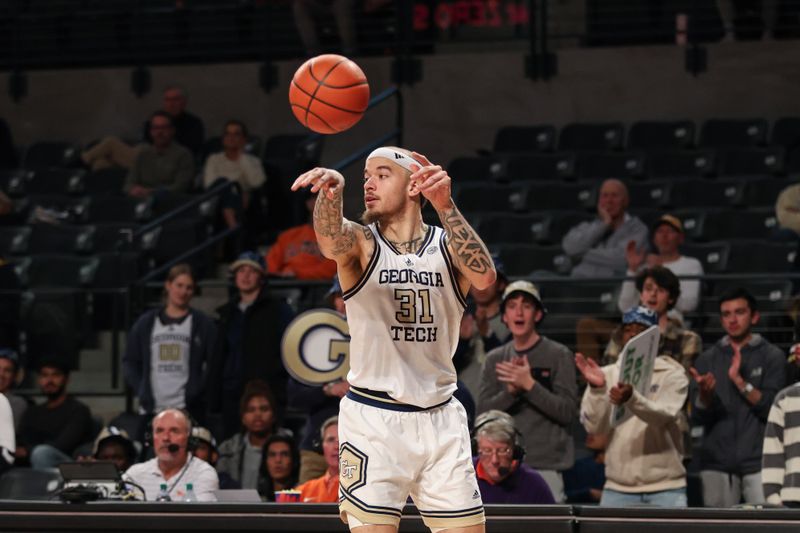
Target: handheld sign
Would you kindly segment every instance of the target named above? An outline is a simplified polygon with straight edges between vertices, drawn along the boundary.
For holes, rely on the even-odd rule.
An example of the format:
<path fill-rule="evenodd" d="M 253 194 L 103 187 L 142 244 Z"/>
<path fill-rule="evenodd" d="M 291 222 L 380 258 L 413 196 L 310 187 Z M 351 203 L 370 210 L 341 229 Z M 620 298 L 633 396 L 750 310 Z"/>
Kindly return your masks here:
<path fill-rule="evenodd" d="M 620 361 L 620 371 L 619 382 L 632 385 L 635 390 L 644 396 L 649 392 L 655 358 L 657 357 L 660 337 L 660 332 L 658 326 L 654 325 L 628 341 L 621 352 Z M 629 418 L 633 414 L 623 405 L 613 407 L 611 415 L 611 424 L 614 428 Z"/>
<path fill-rule="evenodd" d="M 316 386 L 346 378 L 349 368 L 349 344 L 350 340 L 348 324 L 344 316 L 334 311 L 326 309 L 314 309 L 300 314 L 288 325 L 282 338 L 281 349 L 284 367 L 293 378 L 307 385 Z"/>

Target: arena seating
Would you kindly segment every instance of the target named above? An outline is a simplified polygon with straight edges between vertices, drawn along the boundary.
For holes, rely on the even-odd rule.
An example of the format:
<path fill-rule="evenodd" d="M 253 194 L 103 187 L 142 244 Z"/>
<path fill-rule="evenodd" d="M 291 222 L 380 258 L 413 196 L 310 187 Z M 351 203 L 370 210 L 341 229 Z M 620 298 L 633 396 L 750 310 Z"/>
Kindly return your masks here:
<path fill-rule="evenodd" d="M 800 119 L 786 117 L 769 124 L 765 119 L 734 119 L 712 118 L 697 124 L 689 120 L 633 122 L 627 130 L 622 122 L 566 124 L 561 130 L 550 124 L 504 126 L 497 130 L 492 149 L 456 158 L 448 168 L 455 179 L 457 204 L 475 224 L 491 249 L 501 255 L 510 276 L 558 277 L 566 277 L 571 266 L 560 248 L 560 240 L 569 228 L 594 216 L 598 189 L 603 178 L 616 177 L 628 183 L 632 212 L 649 225 L 665 212 L 673 213 L 684 221 L 686 235 L 685 254 L 699 258 L 708 276 L 762 276 L 769 273 L 793 273 L 796 243 L 781 240 L 774 208 L 777 195 L 796 178 L 800 156 L 793 155 L 800 140 Z M 764 292 L 757 284 L 759 298 L 764 300 L 770 322 L 781 330 L 775 334 L 786 340 L 787 323 L 772 319 L 785 313 L 791 293 L 791 281 L 780 290 Z M 549 319 L 545 331 L 571 344 L 570 319 Z M 710 303 L 697 313 L 713 314 L 717 285 L 710 279 L 704 281 L 704 298 Z M 548 303 L 560 293 L 546 284 L 542 293 Z M 619 285 L 616 280 L 601 282 L 609 292 Z M 708 342 L 719 332 L 702 333 Z M 611 317 L 618 312 L 614 306 L 605 311 Z"/>

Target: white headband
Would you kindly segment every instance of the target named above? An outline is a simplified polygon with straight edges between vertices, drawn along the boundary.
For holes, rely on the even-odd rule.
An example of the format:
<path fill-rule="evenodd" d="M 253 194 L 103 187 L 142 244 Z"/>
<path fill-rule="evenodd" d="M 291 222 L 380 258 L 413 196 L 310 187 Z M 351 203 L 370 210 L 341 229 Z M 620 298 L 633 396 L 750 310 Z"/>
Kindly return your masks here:
<path fill-rule="evenodd" d="M 412 163 L 421 168 L 423 165 L 409 156 L 403 153 L 387 147 L 379 147 L 371 152 L 367 157 L 367 160 L 377 157 L 386 158 L 409 171 L 413 173 L 414 171 L 411 167 Z"/>

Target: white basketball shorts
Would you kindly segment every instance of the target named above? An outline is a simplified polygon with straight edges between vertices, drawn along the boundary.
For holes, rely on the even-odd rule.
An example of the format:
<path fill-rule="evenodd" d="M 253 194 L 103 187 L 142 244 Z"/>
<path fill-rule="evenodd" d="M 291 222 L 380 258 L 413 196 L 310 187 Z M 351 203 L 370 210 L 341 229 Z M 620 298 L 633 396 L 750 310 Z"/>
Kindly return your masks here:
<path fill-rule="evenodd" d="M 463 527 L 485 523 L 483 506 L 471 457 L 471 446 L 466 413 L 462 405 L 454 398 L 439 406 L 427 410 L 405 411 L 401 408 L 419 409 L 403 404 L 385 402 L 358 394 L 351 388 L 350 394 L 341 400 L 338 426 L 340 443 L 340 515 L 345 522 L 349 513 L 364 524 L 384 524 L 398 526 L 403 507 L 410 495 L 427 527 L 440 529 Z"/>

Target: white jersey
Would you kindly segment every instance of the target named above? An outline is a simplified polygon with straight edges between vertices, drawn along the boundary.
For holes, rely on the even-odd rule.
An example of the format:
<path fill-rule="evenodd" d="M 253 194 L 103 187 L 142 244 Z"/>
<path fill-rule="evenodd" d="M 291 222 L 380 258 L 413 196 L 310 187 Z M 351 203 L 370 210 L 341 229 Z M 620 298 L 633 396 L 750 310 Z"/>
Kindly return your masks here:
<path fill-rule="evenodd" d="M 378 396 L 372 400 L 392 401 L 424 408 L 428 408 L 448 401 L 456 389 L 456 371 L 451 360 L 458 343 L 460 324 L 465 307 L 465 300 L 458 287 L 455 268 L 445 244 L 445 233 L 442 228 L 430 226 L 419 251 L 412 254 L 401 253 L 383 237 L 376 225 L 369 225 L 375 239 L 375 250 L 362 276 L 350 290 L 344 292 L 350 336 L 350 369 L 347 379 L 353 388 L 385 393 L 389 397 Z"/>
<path fill-rule="evenodd" d="M 185 408 L 185 390 L 189 377 L 189 360 L 191 343 L 192 321 L 192 316 L 190 313 L 179 322 L 163 324 L 160 316 L 156 316 L 151 335 L 151 354 L 150 381 L 156 412 L 168 407 Z"/>

